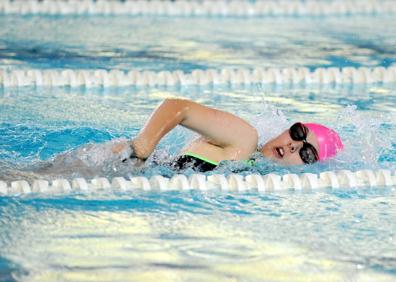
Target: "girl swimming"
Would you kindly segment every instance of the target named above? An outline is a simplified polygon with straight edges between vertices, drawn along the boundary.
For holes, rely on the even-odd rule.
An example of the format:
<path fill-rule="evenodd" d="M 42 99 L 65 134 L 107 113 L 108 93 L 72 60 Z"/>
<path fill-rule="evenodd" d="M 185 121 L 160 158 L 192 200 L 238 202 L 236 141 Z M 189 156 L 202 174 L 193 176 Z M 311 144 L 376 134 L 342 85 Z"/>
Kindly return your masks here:
<path fill-rule="evenodd" d="M 248 160 L 255 151 L 261 152 L 264 157 L 285 165 L 311 164 L 318 161 L 322 161 L 335 156 L 337 152 L 343 149 L 343 145 L 339 136 L 335 131 L 319 124 L 297 122 L 288 129 L 262 146 L 258 146 L 258 134 L 256 129 L 246 121 L 232 114 L 202 105 L 189 100 L 177 99 L 166 99 L 152 114 L 145 125 L 136 137 L 130 141 L 115 144 L 110 151 L 122 161 L 134 160 L 135 162 L 142 162 L 150 156 L 161 139 L 170 131 L 178 125 L 183 126 L 196 132 L 200 135 L 183 149 L 180 155 L 175 161 L 174 166 L 181 169 L 191 165 L 195 170 L 203 172 L 211 170 L 224 160 L 233 160 L 237 161 Z"/>
<path fill-rule="evenodd" d="M 25 178 L 88 177 L 129 174 L 131 170 L 138 169 L 154 151 L 157 145 L 164 136 L 179 124 L 199 134 L 197 138 L 183 148 L 177 158 L 172 160 L 158 162 L 153 158 L 154 162 L 163 165 L 169 164 L 171 168 L 178 170 L 187 168 L 191 168 L 198 172 L 204 172 L 212 170 L 222 161 L 228 160 L 239 161 L 249 161 L 250 157 L 257 152 L 261 153 L 264 157 L 284 165 L 310 164 L 333 157 L 339 151 L 343 149 L 343 145 L 339 136 L 335 131 L 319 124 L 297 122 L 288 129 L 262 145 L 258 145 L 258 133 L 255 127 L 244 120 L 230 113 L 205 106 L 189 100 L 179 99 L 165 99 L 152 114 L 137 136 L 131 140 L 125 138 L 112 140 L 106 143 L 85 145 L 78 148 L 58 155 L 51 160 L 37 163 L 25 169 L 22 173 L 19 171 L 6 173 L 13 177 Z"/>

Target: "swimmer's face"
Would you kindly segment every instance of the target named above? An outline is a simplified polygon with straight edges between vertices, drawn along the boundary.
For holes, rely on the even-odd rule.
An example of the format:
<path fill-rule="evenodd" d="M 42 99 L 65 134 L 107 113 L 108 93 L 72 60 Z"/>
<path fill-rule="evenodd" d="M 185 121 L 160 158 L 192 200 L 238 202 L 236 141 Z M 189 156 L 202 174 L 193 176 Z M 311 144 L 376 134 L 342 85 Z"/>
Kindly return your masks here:
<path fill-rule="evenodd" d="M 303 141 L 296 141 L 291 138 L 290 134 L 288 129 L 281 134 L 275 138 L 266 143 L 260 150 L 263 155 L 267 158 L 284 165 L 300 165 L 304 163 L 300 156 L 299 151 L 304 145 Z M 306 141 L 309 143 L 319 152 L 319 145 L 317 141 L 316 136 L 312 133 L 308 131 Z"/>

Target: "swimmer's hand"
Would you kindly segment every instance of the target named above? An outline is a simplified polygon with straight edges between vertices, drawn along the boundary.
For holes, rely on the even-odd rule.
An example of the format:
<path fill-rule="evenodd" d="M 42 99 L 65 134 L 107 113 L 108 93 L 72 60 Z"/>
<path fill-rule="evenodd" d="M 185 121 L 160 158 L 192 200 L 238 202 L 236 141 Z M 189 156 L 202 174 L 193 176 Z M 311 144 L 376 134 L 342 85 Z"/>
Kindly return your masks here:
<path fill-rule="evenodd" d="M 133 147 L 132 141 L 128 142 L 122 142 L 117 144 L 112 147 L 112 152 L 117 155 L 119 155 L 120 160 L 123 162 L 125 162 L 130 159 L 134 159 L 134 160 L 143 162 L 144 161 L 137 157 L 135 151 Z"/>
<path fill-rule="evenodd" d="M 112 150 L 112 153 L 116 154 L 120 154 L 121 152 L 127 148 L 128 144 L 128 142 L 120 142 L 113 146 L 111 150 Z"/>

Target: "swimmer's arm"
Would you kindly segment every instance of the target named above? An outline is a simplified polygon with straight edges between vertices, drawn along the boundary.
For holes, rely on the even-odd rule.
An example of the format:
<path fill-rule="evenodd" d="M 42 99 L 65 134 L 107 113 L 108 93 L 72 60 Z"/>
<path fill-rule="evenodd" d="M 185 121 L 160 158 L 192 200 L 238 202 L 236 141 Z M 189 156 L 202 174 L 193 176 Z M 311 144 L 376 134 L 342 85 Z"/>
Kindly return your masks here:
<path fill-rule="evenodd" d="M 137 157 L 144 159 L 148 157 L 153 151 L 161 138 L 179 124 L 194 131 L 209 139 L 211 143 L 224 149 L 224 152 L 228 154 L 237 154 L 241 157 L 248 157 L 255 151 L 258 137 L 256 129 L 242 119 L 232 114 L 205 106 L 188 100 L 176 99 L 166 99 L 153 113 L 143 128 L 132 142 Z"/>

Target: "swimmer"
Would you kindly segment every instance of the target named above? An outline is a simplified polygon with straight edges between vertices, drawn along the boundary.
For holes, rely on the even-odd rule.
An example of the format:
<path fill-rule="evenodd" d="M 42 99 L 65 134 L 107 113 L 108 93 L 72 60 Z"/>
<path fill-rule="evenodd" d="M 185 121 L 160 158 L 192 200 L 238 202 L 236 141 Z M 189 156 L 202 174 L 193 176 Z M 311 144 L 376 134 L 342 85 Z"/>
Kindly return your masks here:
<path fill-rule="evenodd" d="M 244 120 L 230 113 L 205 106 L 189 100 L 179 99 L 165 99 L 152 114 L 145 125 L 135 138 L 129 141 L 117 143 L 111 147 L 111 151 L 120 161 L 125 162 L 132 160 L 136 163 L 143 162 L 152 154 L 157 145 L 164 136 L 179 124 L 201 135 L 183 149 L 172 166 L 181 169 L 192 166 L 196 171 L 204 172 L 214 169 L 221 161 L 228 160 L 240 161 L 249 160 L 253 153 L 258 151 L 266 158 L 284 165 L 293 165 L 310 164 L 334 157 L 343 147 L 340 137 L 335 131 L 319 124 L 297 122 L 278 136 L 258 147 L 258 132 L 254 127 Z"/>

